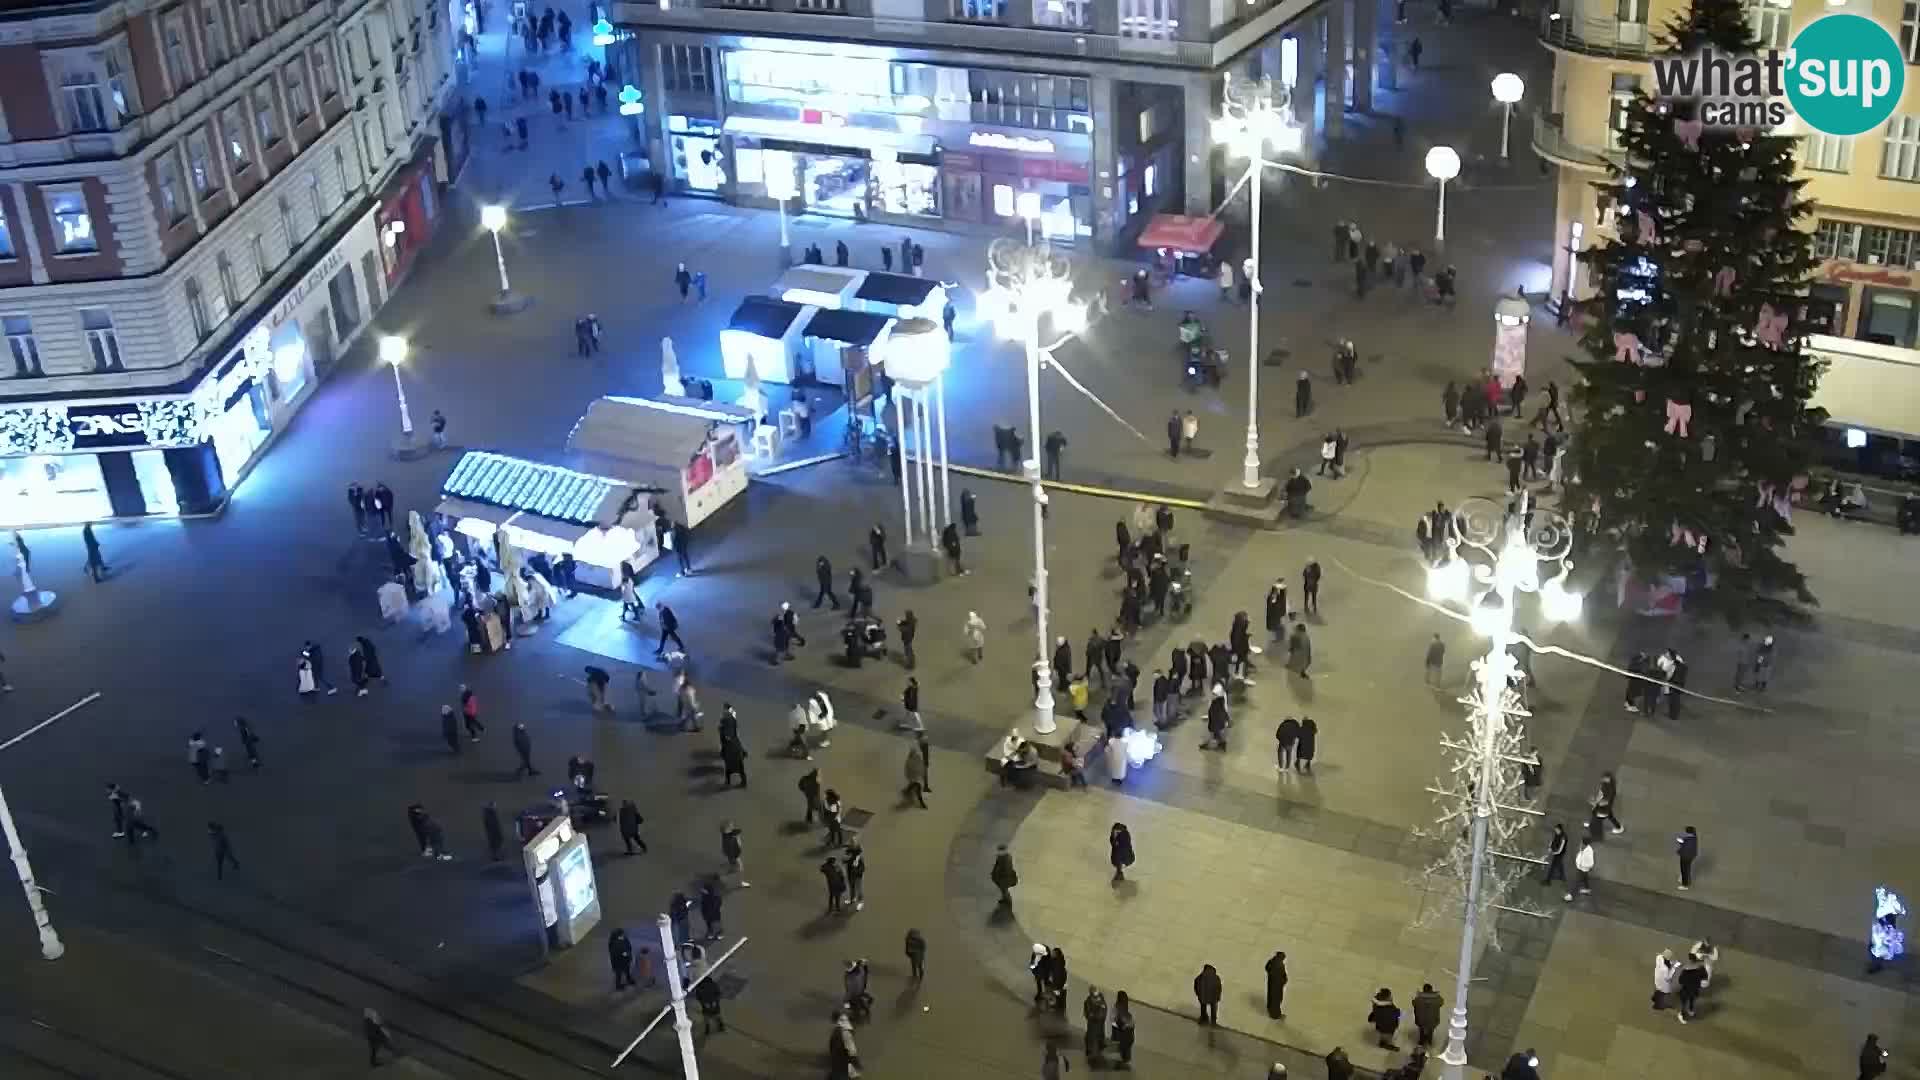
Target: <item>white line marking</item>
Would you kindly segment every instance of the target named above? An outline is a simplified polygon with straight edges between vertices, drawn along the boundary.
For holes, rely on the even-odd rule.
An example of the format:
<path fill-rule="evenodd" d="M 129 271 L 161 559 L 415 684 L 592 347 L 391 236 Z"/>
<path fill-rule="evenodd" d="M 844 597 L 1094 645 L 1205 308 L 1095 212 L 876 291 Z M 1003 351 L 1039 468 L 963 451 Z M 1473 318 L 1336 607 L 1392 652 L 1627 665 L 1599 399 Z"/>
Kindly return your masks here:
<path fill-rule="evenodd" d="M 83 698 L 31 728 L 0 744 L 0 752 L 8 749 L 43 729 L 101 698 L 102 694 L 96 691 Z"/>

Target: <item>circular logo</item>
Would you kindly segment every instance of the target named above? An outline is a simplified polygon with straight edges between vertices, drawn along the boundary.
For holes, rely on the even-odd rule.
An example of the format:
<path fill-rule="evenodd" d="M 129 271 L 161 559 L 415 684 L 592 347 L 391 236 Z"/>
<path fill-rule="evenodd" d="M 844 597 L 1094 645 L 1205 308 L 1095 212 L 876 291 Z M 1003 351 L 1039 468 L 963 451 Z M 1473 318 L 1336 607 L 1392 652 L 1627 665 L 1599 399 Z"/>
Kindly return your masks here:
<path fill-rule="evenodd" d="M 1834 14 L 1810 22 L 1794 39 L 1788 55 L 1787 95 L 1796 113 L 1813 129 L 1836 137 L 1860 134 L 1886 123 L 1901 99 L 1904 88 L 1905 60 L 1896 38 L 1877 23 L 1860 15 Z"/>

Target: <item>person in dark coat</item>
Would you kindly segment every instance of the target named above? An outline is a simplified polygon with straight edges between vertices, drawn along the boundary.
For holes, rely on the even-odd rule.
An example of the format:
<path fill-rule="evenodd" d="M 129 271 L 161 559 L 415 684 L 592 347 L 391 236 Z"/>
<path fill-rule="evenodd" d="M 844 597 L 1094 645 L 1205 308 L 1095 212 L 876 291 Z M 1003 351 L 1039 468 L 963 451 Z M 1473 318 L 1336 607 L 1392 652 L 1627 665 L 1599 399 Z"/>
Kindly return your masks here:
<path fill-rule="evenodd" d="M 916 928 L 911 928 L 906 932 L 904 950 L 909 961 L 911 978 L 917 981 L 925 977 L 925 960 L 927 949 L 927 942 L 921 931 Z"/>
<path fill-rule="evenodd" d="M 1110 862 L 1114 870 L 1112 881 L 1118 883 L 1124 880 L 1124 870 L 1135 862 L 1135 854 L 1130 832 L 1125 824 L 1116 823 L 1111 826 L 1109 837 L 1110 851 Z"/>
<path fill-rule="evenodd" d="M 969 536 L 976 536 L 980 535 L 976 498 L 970 489 L 963 488 L 959 496 L 960 518 L 965 534 Z"/>
<path fill-rule="evenodd" d="M 1131 1070 L 1131 1060 L 1136 1033 L 1130 1007 L 1130 998 L 1125 990 L 1116 992 L 1111 1015 L 1111 1037 L 1119 1058 L 1117 1068 Z"/>
<path fill-rule="evenodd" d="M 1287 584 L 1285 579 L 1276 579 L 1266 596 L 1264 614 L 1265 626 L 1272 640 L 1279 640 L 1284 637 L 1287 629 Z"/>
<path fill-rule="evenodd" d="M 207 828 L 213 855 L 217 880 L 223 879 L 225 870 L 229 865 L 237 870 L 241 867 L 233 852 L 231 842 L 223 825 L 218 822 L 209 821 Z"/>
<path fill-rule="evenodd" d="M 1064 1015 L 1066 1010 L 1066 991 L 1069 980 L 1069 972 L 1067 959 L 1062 948 L 1054 947 L 1050 952 L 1045 975 L 1049 1000 L 1055 1012 Z"/>
<path fill-rule="evenodd" d="M 515 778 L 522 776 L 537 776 L 540 772 L 531 764 L 531 739 L 524 723 L 515 723 L 511 733 L 511 741 L 519 760 L 519 764 L 515 774 Z"/>
<path fill-rule="evenodd" d="M 1869 1033 L 1866 1037 L 1860 1051 L 1858 1061 L 1859 1065 L 1858 1080 L 1875 1080 L 1887 1071 L 1889 1053 L 1879 1045 L 1878 1035 Z"/>
<path fill-rule="evenodd" d="M 1299 739 L 1295 753 L 1295 765 L 1299 771 L 1311 773 L 1313 760 L 1317 750 L 1317 739 L 1318 729 L 1317 724 L 1311 717 L 1302 717 Z"/>
<path fill-rule="evenodd" d="M 1004 907 L 1011 907 L 1011 890 L 1018 885 L 1019 880 L 1013 858 L 1005 844 L 1000 844 L 990 874 L 990 880 L 994 886 L 1000 890 L 999 904 Z"/>
<path fill-rule="evenodd" d="M 608 940 L 609 961 L 614 977 L 614 987 L 616 991 L 637 985 L 633 972 L 634 948 L 624 928 L 615 928 Z"/>
<path fill-rule="evenodd" d="M 1193 988 L 1199 1008 L 1198 1022 L 1203 1025 L 1218 1026 L 1218 1006 L 1222 996 L 1222 982 L 1218 973 L 1213 965 L 1205 964 L 1193 982 Z"/>
<path fill-rule="evenodd" d="M 452 705 L 442 705 L 440 717 L 443 737 L 449 747 L 450 751 L 456 755 L 461 754 L 461 742 L 459 732 L 457 715 Z"/>
<path fill-rule="evenodd" d="M 1417 1047 L 1431 1047 L 1434 1034 L 1439 1025 L 1443 999 L 1429 982 L 1424 985 L 1411 1001 L 1417 1035 Z"/>
<path fill-rule="evenodd" d="M 1380 1047 L 1391 1051 L 1399 1049 L 1392 1039 L 1401 1021 L 1401 1010 L 1392 1000 L 1390 989 L 1382 987 L 1374 996 L 1368 1017 L 1368 1021 L 1376 1033 Z"/>
<path fill-rule="evenodd" d="M 843 900 L 847 886 L 846 877 L 837 859 L 829 855 L 822 863 L 819 869 L 825 880 L 828 897 L 827 913 L 840 913 L 843 909 Z"/>
<path fill-rule="evenodd" d="M 1288 980 L 1288 974 L 1286 966 L 1286 954 L 1282 951 L 1276 951 L 1265 964 L 1266 980 L 1266 1010 L 1271 1019 L 1280 1019 L 1284 1018 L 1283 1005 L 1285 989 Z"/>
<path fill-rule="evenodd" d="M 368 1046 L 370 1067 L 379 1064 L 379 1052 L 383 1048 L 396 1057 L 398 1053 L 389 1031 L 380 1015 L 375 1009 L 368 1007 L 363 1010 L 362 1020 L 363 1034 Z"/>
<path fill-rule="evenodd" d="M 1063 635 L 1056 638 L 1056 645 L 1051 661 L 1056 689 L 1065 692 L 1072 682 L 1073 668 L 1073 659 L 1070 645 L 1066 637 Z"/>
<path fill-rule="evenodd" d="M 1277 768 L 1284 772 L 1294 767 L 1299 742 L 1301 725 L 1294 717 L 1284 717 L 1278 725 L 1275 732 L 1277 747 Z"/>
<path fill-rule="evenodd" d="M 718 982 L 712 977 L 701 981 L 695 988 L 694 995 L 700 1006 L 703 1022 L 702 1035 L 710 1034 L 716 1030 L 724 1033 L 727 1027 L 721 1014 L 723 995 Z"/>
<path fill-rule="evenodd" d="M 833 589 L 833 570 L 831 562 L 822 554 L 816 558 L 815 571 L 818 588 L 817 594 L 812 606 L 817 609 L 823 600 L 830 601 L 833 609 L 838 611 L 840 603 Z"/>
<path fill-rule="evenodd" d="M 719 940 L 723 935 L 722 912 L 722 897 L 712 881 L 708 881 L 701 886 L 699 897 L 699 909 L 707 930 L 707 940 Z"/>
<path fill-rule="evenodd" d="M 491 862 L 501 860 L 504 844 L 504 834 L 496 804 L 490 801 L 482 807 L 482 823 Z"/>
<path fill-rule="evenodd" d="M 1227 749 L 1226 734 L 1231 722 L 1226 700 L 1224 688 L 1216 683 L 1209 703 L 1206 722 L 1209 735 L 1208 741 L 1200 745 L 1202 749 L 1217 749 L 1223 751 Z"/>
<path fill-rule="evenodd" d="M 896 628 L 900 639 L 903 663 L 908 670 L 914 670 L 917 666 L 917 656 L 915 650 L 918 621 L 913 609 L 906 609 L 901 618 L 896 621 Z"/>
<path fill-rule="evenodd" d="M 720 748 L 724 769 L 723 784 L 730 789 L 734 777 L 738 776 L 742 788 L 747 787 L 746 753 L 742 744 L 736 737 L 723 740 Z"/>
<path fill-rule="evenodd" d="M 1337 1046 L 1324 1057 L 1328 1080 L 1351 1080 L 1354 1070 L 1349 1058 L 1343 1047 Z"/>

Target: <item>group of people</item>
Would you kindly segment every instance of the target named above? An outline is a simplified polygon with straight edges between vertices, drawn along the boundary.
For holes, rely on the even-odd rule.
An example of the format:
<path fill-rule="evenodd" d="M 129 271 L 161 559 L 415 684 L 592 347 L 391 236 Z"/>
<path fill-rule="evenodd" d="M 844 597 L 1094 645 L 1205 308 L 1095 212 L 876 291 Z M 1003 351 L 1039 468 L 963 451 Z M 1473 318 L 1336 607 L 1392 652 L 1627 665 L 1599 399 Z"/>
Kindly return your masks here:
<path fill-rule="evenodd" d="M 1332 224 L 1333 262 L 1348 262 L 1353 268 L 1356 296 L 1363 298 L 1375 283 L 1390 284 L 1397 289 L 1411 285 L 1417 290 L 1427 287 L 1425 276 L 1428 260 L 1424 251 L 1416 247 L 1402 247 L 1391 241 L 1381 244 L 1364 236 L 1357 222 L 1341 221 Z M 1436 272 L 1431 282 L 1435 302 L 1451 306 L 1454 301 L 1456 269 L 1448 265 Z"/>

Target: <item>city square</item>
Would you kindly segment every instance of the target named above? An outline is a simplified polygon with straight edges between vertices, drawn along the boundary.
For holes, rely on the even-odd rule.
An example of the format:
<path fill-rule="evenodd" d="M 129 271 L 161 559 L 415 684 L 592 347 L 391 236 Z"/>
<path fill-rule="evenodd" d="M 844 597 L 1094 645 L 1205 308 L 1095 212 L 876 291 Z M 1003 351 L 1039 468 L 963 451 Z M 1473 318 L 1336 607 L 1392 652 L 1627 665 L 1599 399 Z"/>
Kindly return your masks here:
<path fill-rule="evenodd" d="M 1029 358 L 989 277 L 989 257 L 1033 230 L 920 228 L 648 189 L 640 121 L 586 105 L 566 123 L 511 75 L 582 87 L 597 10 L 572 10 L 578 49 L 527 57 L 495 11 L 461 51 L 462 110 L 489 99 L 418 251 L 388 217 L 339 221 L 397 256 L 338 355 L 306 360 L 311 386 L 235 471 L 217 512 L 180 513 L 21 528 L 32 583 L 58 602 L 5 634 L 0 783 L 62 953 L 50 961 L 11 891 L 0 935 L 8 1077 L 680 1075 L 685 1051 L 708 1077 L 833 1076 L 848 964 L 870 960 L 869 1004 L 851 1028 L 864 1076 L 1047 1077 L 1049 1047 L 1088 1070 L 1088 991 L 1132 999 L 1131 1070 L 1144 1077 L 1323 1077 L 1338 1046 L 1363 1077 L 1398 1075 L 1414 1042 L 1412 997 L 1428 983 L 1445 999 L 1425 1075 L 1499 1076 L 1518 1057 L 1545 1078 L 1850 1076 L 1874 1032 L 1900 1077 L 1917 983 L 1904 959 L 1868 966 L 1876 887 L 1909 892 L 1920 857 L 1904 826 L 1915 752 L 1900 684 L 1920 637 L 1892 485 L 1871 486 L 1882 520 L 1847 521 L 1800 503 L 1784 548 L 1817 599 L 1800 620 L 1733 627 L 1710 611 L 1666 612 L 1581 560 L 1579 617 L 1559 621 L 1509 587 L 1498 641 L 1525 636 L 1525 681 L 1485 674 L 1479 603 L 1439 603 L 1415 526 L 1435 505 L 1509 507 L 1507 464 L 1442 411 L 1443 390 L 1477 391 L 1500 360 L 1496 306 L 1517 296 L 1532 400 L 1579 386 L 1580 327 L 1557 317 L 1570 289 L 1547 101 L 1557 61 L 1537 12 L 1360 4 L 1393 73 L 1346 110 L 1295 97 L 1290 123 L 1318 109 L 1312 152 L 1260 173 L 1258 350 L 1244 293 L 1203 277 L 1156 278 L 1150 307 L 1125 301 L 1146 253 L 1065 236 L 1050 248 L 1073 283 L 1030 424 Z M 575 467 L 583 414 L 612 397 L 716 416 L 757 388 L 775 414 L 796 400 L 782 380 L 730 374 L 722 334 L 813 245 L 875 272 L 905 241 L 953 304 L 938 453 L 953 465 L 933 521 L 977 505 L 958 575 L 930 548 L 903 551 L 902 487 L 879 451 L 844 452 L 850 406 L 839 384 L 809 389 L 811 429 L 753 457 L 744 491 L 652 553 L 627 618 L 618 586 L 581 588 L 498 650 L 381 610 L 397 547 L 344 502 L 349 485 L 391 488 L 402 537 L 408 513 L 484 513 L 450 478 L 469 454 Z M 1080 702 L 1056 685 L 1057 733 L 1036 729 L 1036 631 L 1033 485 L 993 447 L 999 428 L 1017 430 L 1037 472 L 1048 432 L 1066 439 L 1045 492 L 1045 617 L 1083 672 L 1087 636 L 1107 637 L 1128 585 L 1114 530 L 1170 510 L 1164 544 L 1190 552 L 1189 611 L 1149 612 L 1120 648 L 1144 676 L 1135 708 L 1106 707 L 1119 675 L 1093 678 L 1087 729 L 1118 713 L 1153 733 L 1145 686 L 1187 642 L 1220 643 L 1243 612 L 1259 647 L 1216 747 L 1202 689 L 1120 783 L 1096 750 L 1071 788 L 1054 767 Z M 574 756 L 591 761 L 590 788 L 643 814 L 644 854 L 630 854 L 614 821 L 583 821 L 599 924 L 568 946 L 531 888 L 512 821 L 568 793 Z M 1479 896 L 1461 1074 L 1445 1071 L 1463 933 L 1462 883 L 1425 873 L 1478 818 L 1518 823 L 1507 885 Z M 677 1039 L 670 1004 L 658 919 L 713 883 L 726 927 L 703 942 L 726 1025 Z M 1330 225 L 1348 223 L 1454 274 L 1458 300 L 1436 304 L 1419 279 L 1355 289 L 1355 259 L 1329 251 Z M 821 863 L 835 855 L 798 785 L 815 768 L 870 866 L 860 907 L 829 913 Z M 1519 773 L 1516 759 L 1450 779 L 1493 687 L 1540 781 L 1480 798 L 1478 782 Z M 1656 955 L 1718 948 L 1696 1016 L 1647 1004 Z M 1629 658 L 1672 651 L 1692 667 L 1677 705 L 1625 710 Z M 839 610 L 852 569 L 868 572 L 884 655 L 848 664 Z M 1596 834 L 1590 893 L 1540 879 L 1554 823 Z M 1192 384 L 1178 324 L 1192 312 L 1228 357 L 1221 385 Z M 1312 481 L 1304 513 L 1243 494 L 1250 418 L 1258 477 Z M 1318 723 L 1313 770 L 1276 769 L 1274 727 L 1290 716 Z M 802 760 L 791 751 L 791 714 L 823 692 L 840 724 Z M 1040 780 L 1008 786 L 993 757 L 1010 730 L 1045 747 Z M 1583 514 L 1545 474 L 1498 527 Z M 1038 943 L 1070 963 L 1061 1013 L 1037 1005 L 1028 959 Z M 614 989 L 606 946 L 615 927 L 652 953 L 636 989 Z M 1243 188 L 1216 213 L 1235 269 L 1251 235 Z M 924 807 L 909 788 L 908 678 L 925 735 Z M 121 836 L 109 783 L 138 798 L 156 837 Z M 1197 1024 L 1194 978 L 1209 964 L 1223 983 L 1216 1023 Z M 1407 1012 L 1389 1051 L 1368 1019 L 1381 987 Z M 1769 636 L 1772 683 L 1754 691 L 1744 633 Z M 675 669 L 685 663 L 705 723 L 676 723 Z M 385 677 L 349 682 L 349 647 L 376 643 Z M 1264 964 L 1287 955 L 1285 1015 L 1270 1016 Z M 1697 881 L 1678 889 L 1675 840 L 1698 829 Z M 1455 152 L 1438 239 L 1432 149 Z M 786 604 L 806 641 L 783 658 L 769 629 Z M 339 266 L 322 259 L 316 302 L 340 317 Z M 392 1050 L 367 1066 L 367 1009 L 382 1017 Z M 1105 842 L 1118 822 L 1136 858 L 1120 881 Z M 483 807 L 510 823 L 504 857 L 489 858 Z M 1503 71 L 1528 87 L 1517 111 L 1487 95 Z M 188 740 L 202 731 L 228 764 L 205 776 Z M 1190 446 L 1168 453 L 1168 413 L 1197 420 Z M 1276 580 L 1292 591 L 1277 635 L 1262 616 Z M 1620 828 L 1603 829 L 1591 806 L 1610 777 Z M 1309 679 L 1284 641 L 1294 622 L 1312 639 Z M 1009 905 L 991 875 L 1003 849 L 1019 869 Z M 676 612 L 684 659 L 664 657 L 663 607 Z M 712 403 L 677 394 L 665 375 L 713 383 Z M 535 530 L 532 510 L 502 497 L 499 522 Z M 620 178 L 592 193 L 580 171 L 604 160 Z M 830 609 L 815 600 L 821 558 L 840 594 Z M 902 950 L 910 930 L 927 944 L 923 979 Z M 1532 434 L 1528 411 L 1504 420 L 1509 447 Z M 869 560 L 876 525 L 895 545 L 885 568 Z M 302 651 L 317 641 L 328 663 L 306 683 Z M 235 716 L 259 733 L 258 766 L 236 736 Z M 910 611 L 920 630 L 909 666 L 898 625 Z M 232 840 L 209 868 L 208 822 Z M 1358 377 L 1339 376 L 1338 348 L 1352 341 Z M 745 852 L 731 869 L 721 838 L 733 826 Z M 443 833 L 408 834 L 413 805 Z M 453 727 L 470 689 L 473 736 Z M 662 75 L 622 75 L 655 95 Z"/>

